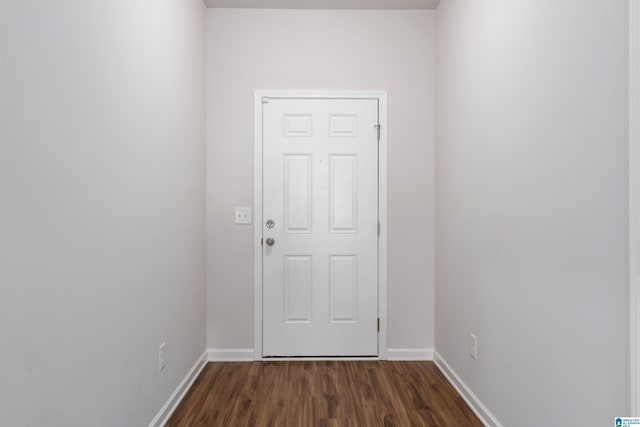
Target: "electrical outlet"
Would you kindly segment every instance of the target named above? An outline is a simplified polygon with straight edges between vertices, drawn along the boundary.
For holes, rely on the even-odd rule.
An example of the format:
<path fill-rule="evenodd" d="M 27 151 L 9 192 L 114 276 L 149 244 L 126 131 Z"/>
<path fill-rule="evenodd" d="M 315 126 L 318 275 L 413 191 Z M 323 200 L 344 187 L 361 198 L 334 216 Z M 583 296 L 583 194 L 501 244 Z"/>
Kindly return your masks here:
<path fill-rule="evenodd" d="M 236 207 L 235 210 L 235 224 L 251 224 L 252 220 L 251 209 L 250 207 Z"/>
<path fill-rule="evenodd" d="M 165 348 L 166 344 L 162 343 L 159 347 L 158 358 L 158 370 L 161 371 L 165 368 L 166 361 L 165 356 Z"/>
<path fill-rule="evenodd" d="M 469 334 L 469 350 L 470 354 L 473 359 L 477 359 L 478 355 L 477 341 L 477 337 L 473 334 Z"/>

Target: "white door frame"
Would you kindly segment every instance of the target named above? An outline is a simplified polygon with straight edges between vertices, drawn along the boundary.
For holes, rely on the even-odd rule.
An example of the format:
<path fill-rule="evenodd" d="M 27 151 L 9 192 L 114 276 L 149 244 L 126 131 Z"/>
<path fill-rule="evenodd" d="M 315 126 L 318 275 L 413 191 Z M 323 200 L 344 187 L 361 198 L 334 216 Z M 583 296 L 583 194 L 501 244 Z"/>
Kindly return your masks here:
<path fill-rule="evenodd" d="M 254 360 L 262 360 L 263 311 L 262 303 L 263 279 L 262 250 L 261 240 L 263 235 L 262 219 L 263 215 L 262 197 L 263 149 L 263 98 L 338 99 L 376 99 L 379 104 L 379 122 L 381 126 L 379 148 L 379 171 L 378 176 L 380 235 L 379 239 L 378 276 L 378 315 L 380 319 L 380 330 L 378 336 L 378 359 L 387 359 L 387 195 L 387 91 L 309 91 L 287 90 L 257 90 L 254 94 L 254 268 Z"/>
<path fill-rule="evenodd" d="M 629 236 L 629 249 L 630 311 L 630 380 L 631 416 L 640 416 L 640 0 L 629 0 Z"/>

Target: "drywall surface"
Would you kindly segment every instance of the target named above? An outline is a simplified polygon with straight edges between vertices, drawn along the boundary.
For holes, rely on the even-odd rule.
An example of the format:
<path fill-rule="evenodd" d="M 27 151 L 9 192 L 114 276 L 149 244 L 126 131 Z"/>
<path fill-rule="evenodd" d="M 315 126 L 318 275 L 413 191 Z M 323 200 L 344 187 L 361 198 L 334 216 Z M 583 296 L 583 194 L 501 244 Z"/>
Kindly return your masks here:
<path fill-rule="evenodd" d="M 436 349 L 503 425 L 525 427 L 578 424 L 593 427 L 611 424 L 613 418 L 629 412 L 628 384 L 627 177 L 627 8 L 625 0 L 541 1 L 536 2 L 447 0 L 438 9 L 438 96 L 436 286 Z M 478 360 L 469 356 L 469 332 L 478 337 Z"/>
<path fill-rule="evenodd" d="M 386 11 L 252 10 L 208 9 L 207 14 L 207 116 L 208 208 L 207 212 L 208 318 L 208 347 L 213 348 L 247 349 L 253 347 L 253 227 L 233 224 L 233 206 L 253 206 L 253 94 L 256 89 L 357 90 L 388 90 L 388 236 L 388 348 L 433 348 L 434 173 L 435 101 L 435 11 Z"/>
<path fill-rule="evenodd" d="M 201 0 L 133 0 L 112 2 L 3 0 L 0 9 L 0 426 L 144 426 L 151 421 L 205 349 L 205 175 L 204 70 L 205 12 Z M 158 373 L 158 345 L 166 341 L 166 369 Z"/>

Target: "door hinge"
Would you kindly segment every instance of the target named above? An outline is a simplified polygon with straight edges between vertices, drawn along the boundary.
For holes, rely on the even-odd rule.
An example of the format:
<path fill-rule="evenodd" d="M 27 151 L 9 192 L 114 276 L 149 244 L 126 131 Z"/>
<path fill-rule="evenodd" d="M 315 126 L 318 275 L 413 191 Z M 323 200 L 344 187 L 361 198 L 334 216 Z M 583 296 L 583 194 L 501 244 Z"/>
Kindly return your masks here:
<path fill-rule="evenodd" d="M 375 129 L 376 127 L 377 133 L 377 139 L 378 143 L 380 141 L 381 129 L 381 125 L 379 123 L 374 125 Z"/>
<path fill-rule="evenodd" d="M 380 318 L 377 318 L 377 330 L 379 333 L 380 329 Z"/>
<path fill-rule="evenodd" d="M 377 236 L 380 237 L 381 231 L 381 224 L 379 220 L 377 223 Z"/>
<path fill-rule="evenodd" d="M 264 244 L 264 238 L 261 238 L 261 246 L 265 245 Z"/>

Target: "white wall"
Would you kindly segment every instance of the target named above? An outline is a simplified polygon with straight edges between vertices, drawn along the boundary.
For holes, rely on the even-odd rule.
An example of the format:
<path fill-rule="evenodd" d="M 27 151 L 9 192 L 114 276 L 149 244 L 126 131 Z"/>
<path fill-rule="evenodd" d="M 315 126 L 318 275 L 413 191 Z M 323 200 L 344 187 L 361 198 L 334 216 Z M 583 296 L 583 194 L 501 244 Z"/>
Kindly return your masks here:
<path fill-rule="evenodd" d="M 204 8 L 201 0 L 139 0 L 95 2 L 76 0 L 3 0 L 0 9 L 0 426 L 146 426 L 205 350 L 205 267 Z M 167 344 L 167 369 L 157 372 L 158 344 Z"/>
<path fill-rule="evenodd" d="M 257 89 L 289 89 L 388 90 L 389 116 L 389 142 L 388 165 L 389 183 L 388 348 L 433 348 L 434 173 L 435 101 L 435 13 L 430 11 L 319 11 L 209 9 L 207 13 L 207 64 L 208 252 L 207 256 L 208 276 L 208 347 L 213 348 L 253 348 L 253 316 L 252 227 L 233 225 L 233 206 L 252 206 L 253 194 L 253 91 Z"/>
<path fill-rule="evenodd" d="M 438 89 L 436 311 L 436 349 L 504 426 L 582 425 L 591 426 L 611 425 L 614 416 L 629 413 L 628 385 L 627 174 L 626 156 L 627 94 L 627 0 L 581 0 L 518 2 L 507 0 L 445 0 L 438 9 Z M 475 361 L 469 357 L 468 334 L 472 332 L 478 336 L 479 359 Z"/>

